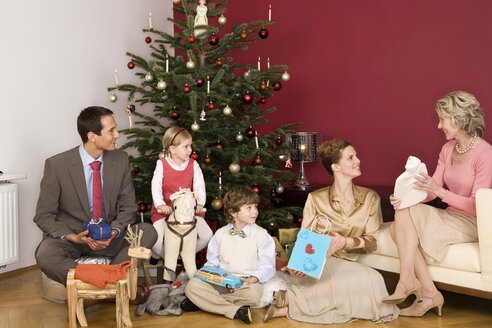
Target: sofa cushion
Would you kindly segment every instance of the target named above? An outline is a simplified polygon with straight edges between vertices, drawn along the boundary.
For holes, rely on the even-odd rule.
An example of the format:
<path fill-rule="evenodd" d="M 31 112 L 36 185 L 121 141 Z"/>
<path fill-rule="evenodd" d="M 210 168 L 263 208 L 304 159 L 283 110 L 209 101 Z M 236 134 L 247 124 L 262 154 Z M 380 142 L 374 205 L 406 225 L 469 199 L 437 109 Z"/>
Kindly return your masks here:
<path fill-rule="evenodd" d="M 463 243 L 451 245 L 449 249 L 448 253 L 442 263 L 437 263 L 432 265 L 472 272 L 481 272 L 479 253 L 479 244 L 478 243 Z M 374 254 L 383 255 L 398 258 L 398 251 L 397 247 L 393 241 L 390 234 L 389 228 L 392 222 L 385 222 L 383 227 L 380 231 L 378 237 L 378 247 Z"/>

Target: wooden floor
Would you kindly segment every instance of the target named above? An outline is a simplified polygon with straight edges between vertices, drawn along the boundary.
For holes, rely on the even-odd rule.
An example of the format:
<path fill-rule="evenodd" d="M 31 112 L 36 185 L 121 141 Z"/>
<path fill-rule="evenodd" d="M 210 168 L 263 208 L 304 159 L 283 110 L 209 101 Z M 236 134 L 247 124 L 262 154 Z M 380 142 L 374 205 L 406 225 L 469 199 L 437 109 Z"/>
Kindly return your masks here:
<path fill-rule="evenodd" d="M 67 327 L 68 323 L 66 305 L 53 303 L 42 299 L 40 293 L 40 274 L 38 269 L 32 269 L 17 274 L 0 278 L 0 328 L 39 328 L 43 327 L 50 328 Z M 401 317 L 394 321 L 377 325 L 364 321 L 338 325 L 337 328 L 384 327 L 393 327 L 404 328 L 409 327 L 430 328 L 438 327 L 442 328 L 475 327 L 492 327 L 492 301 L 450 293 L 444 293 L 445 301 L 442 317 L 438 317 L 434 312 L 430 312 L 421 318 L 409 318 Z M 207 327 L 246 327 L 247 325 L 238 320 L 230 320 L 226 318 L 199 311 L 198 312 L 186 313 L 177 317 L 167 317 L 153 316 L 146 313 L 140 317 L 136 317 L 132 314 L 133 327 L 164 327 L 168 328 Z M 115 303 L 102 303 L 89 308 L 87 316 L 89 327 L 98 328 L 115 327 Z M 254 322 L 249 327 L 264 327 L 278 328 L 301 327 L 319 327 L 319 325 L 313 325 L 289 320 L 285 318 L 274 319 L 266 323 L 261 323 L 266 309 L 253 309 Z M 394 282 L 388 281 L 389 289 L 394 288 Z M 135 309 L 132 305 L 131 312 Z"/>

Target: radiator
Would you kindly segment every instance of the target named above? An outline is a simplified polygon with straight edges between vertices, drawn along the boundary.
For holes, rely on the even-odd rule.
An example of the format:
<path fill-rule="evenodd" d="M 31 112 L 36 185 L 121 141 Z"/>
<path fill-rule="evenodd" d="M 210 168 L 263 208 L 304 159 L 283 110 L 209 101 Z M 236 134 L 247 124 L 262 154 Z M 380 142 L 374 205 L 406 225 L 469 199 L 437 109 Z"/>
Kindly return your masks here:
<path fill-rule="evenodd" d="M 19 241 L 18 218 L 18 185 L 14 183 L 0 183 L 0 266 L 14 263 L 19 261 Z"/>

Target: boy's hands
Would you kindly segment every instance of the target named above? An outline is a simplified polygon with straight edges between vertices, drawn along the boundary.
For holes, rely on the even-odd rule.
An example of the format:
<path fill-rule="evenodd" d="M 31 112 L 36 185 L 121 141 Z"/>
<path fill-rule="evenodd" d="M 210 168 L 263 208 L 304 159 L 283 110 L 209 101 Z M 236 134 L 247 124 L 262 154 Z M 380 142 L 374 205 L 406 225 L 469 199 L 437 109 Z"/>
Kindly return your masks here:
<path fill-rule="evenodd" d="M 236 291 L 237 289 L 248 286 L 253 284 L 258 283 L 259 279 L 257 277 L 253 276 L 249 277 L 241 277 L 239 278 L 243 281 L 243 285 L 239 287 L 235 288 L 233 288 L 229 289 L 229 292 L 232 293 Z"/>

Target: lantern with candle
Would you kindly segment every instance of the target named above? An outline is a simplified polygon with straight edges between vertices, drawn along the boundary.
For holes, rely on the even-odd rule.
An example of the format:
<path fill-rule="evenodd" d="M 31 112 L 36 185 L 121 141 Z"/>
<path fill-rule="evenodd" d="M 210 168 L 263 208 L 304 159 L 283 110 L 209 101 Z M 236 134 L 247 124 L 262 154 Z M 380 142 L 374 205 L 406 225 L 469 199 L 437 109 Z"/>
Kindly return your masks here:
<path fill-rule="evenodd" d="M 295 183 L 295 186 L 305 191 L 310 184 L 305 174 L 304 163 L 316 162 L 317 156 L 317 147 L 322 141 L 321 133 L 317 132 L 298 132 L 293 134 L 289 133 L 285 135 L 285 140 L 292 150 L 290 154 L 290 158 L 292 162 L 300 162 L 300 169 L 298 177 Z"/>

